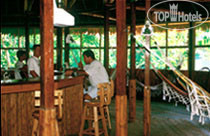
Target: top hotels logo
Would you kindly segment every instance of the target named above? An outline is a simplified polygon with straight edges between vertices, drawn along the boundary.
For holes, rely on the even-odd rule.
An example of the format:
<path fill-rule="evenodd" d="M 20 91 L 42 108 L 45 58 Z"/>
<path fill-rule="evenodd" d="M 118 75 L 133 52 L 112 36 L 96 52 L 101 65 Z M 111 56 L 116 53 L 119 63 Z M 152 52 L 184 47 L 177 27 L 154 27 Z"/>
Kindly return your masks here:
<path fill-rule="evenodd" d="M 162 26 L 161 26 L 155 23 L 156 22 L 162 23 L 167 21 L 172 22 L 197 22 L 202 21 L 201 23 L 196 25 L 196 26 L 190 28 L 183 28 L 186 29 L 190 29 L 198 26 L 202 24 L 207 20 L 209 16 L 209 12 L 208 11 L 205 7 L 198 3 L 188 0 L 167 0 L 158 3 L 154 5 L 148 10 L 147 15 L 148 20 L 149 20 L 154 24 L 162 28 L 167 29 L 171 29 L 173 28 L 169 28 Z M 198 11 L 186 13 L 180 9 L 179 8 L 178 1 L 183 2 L 191 3 L 192 4 L 196 4 L 194 5 L 201 7 L 199 8 L 206 12 L 206 18 L 202 17 L 202 14 Z M 169 9 L 169 11 L 155 11 L 155 8 L 156 7 L 161 4 L 165 4 L 168 3 Z M 153 14 L 154 14 L 154 18 L 152 19 L 149 18 L 149 13 L 152 11 L 154 11 Z M 202 19 L 202 18 L 204 18 L 203 22 Z"/>

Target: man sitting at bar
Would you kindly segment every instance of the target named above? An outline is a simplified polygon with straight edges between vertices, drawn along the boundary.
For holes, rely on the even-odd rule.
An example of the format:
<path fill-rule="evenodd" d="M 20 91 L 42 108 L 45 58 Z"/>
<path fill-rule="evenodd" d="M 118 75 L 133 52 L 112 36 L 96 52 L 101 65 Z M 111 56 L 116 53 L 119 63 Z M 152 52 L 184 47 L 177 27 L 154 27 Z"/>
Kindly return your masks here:
<path fill-rule="evenodd" d="M 80 61 L 79 66 L 79 67 L 85 71 L 83 72 L 87 77 L 88 75 L 89 83 L 90 81 L 90 86 L 89 86 L 87 91 L 84 91 L 84 99 L 89 100 L 94 98 L 97 97 L 97 91 L 98 93 L 97 86 L 100 82 L 101 83 L 109 82 L 109 78 L 106 70 L 103 65 L 99 61 L 95 59 L 95 57 L 94 53 L 90 50 L 85 50 L 87 51 L 83 52 L 84 61 L 86 65 L 85 65 L 83 69 L 83 65 Z"/>
<path fill-rule="evenodd" d="M 27 65 L 24 64 L 24 60 L 26 60 L 26 52 L 21 50 L 20 49 L 17 53 L 18 60 L 16 64 L 15 65 L 15 79 L 20 79 L 27 78 L 28 77 L 27 72 Z"/>
<path fill-rule="evenodd" d="M 40 45 L 34 45 L 33 49 L 34 51 L 34 56 L 32 56 L 32 57 L 28 59 L 27 63 L 28 67 L 28 74 L 30 78 L 40 77 L 40 62 L 39 58 L 41 53 L 40 52 Z"/>

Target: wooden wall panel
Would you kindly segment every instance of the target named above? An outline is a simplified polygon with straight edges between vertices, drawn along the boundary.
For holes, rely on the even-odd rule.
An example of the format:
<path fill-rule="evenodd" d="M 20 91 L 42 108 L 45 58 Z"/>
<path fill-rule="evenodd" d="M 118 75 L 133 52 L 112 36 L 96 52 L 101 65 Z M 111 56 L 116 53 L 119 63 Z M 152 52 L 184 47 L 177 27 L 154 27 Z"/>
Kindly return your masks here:
<path fill-rule="evenodd" d="M 7 108 L 9 108 L 5 105 L 7 105 L 7 96 L 5 96 L 1 95 L 1 134 L 2 136 L 6 135 L 10 135 L 8 133 L 7 120 L 8 116 L 7 118 Z"/>
<path fill-rule="evenodd" d="M 62 123 L 65 129 L 64 132 L 65 136 L 67 134 L 78 134 L 79 132 L 80 125 L 81 121 L 81 117 L 83 109 L 83 91 L 79 91 L 84 89 L 81 83 L 80 85 L 76 85 L 72 87 L 69 87 L 64 90 L 65 92 L 64 101 L 64 105 L 65 110 L 63 118 Z"/>
<path fill-rule="evenodd" d="M 31 135 L 32 125 L 32 114 L 34 102 L 33 99 L 33 92 L 28 92 L 26 93 L 14 93 L 1 95 L 1 109 L 2 109 L 1 113 L 1 117 L 2 127 L 1 125 L 2 136 L 26 136 Z"/>
<path fill-rule="evenodd" d="M 32 131 L 33 121 L 33 119 L 32 114 L 34 110 L 34 92 L 33 91 L 29 92 L 15 93 L 1 94 L 1 135 L 4 136 L 30 136 Z M 63 112 L 63 116 L 62 120 L 58 122 L 59 124 L 59 128 L 60 134 L 61 136 L 69 134 L 78 134 L 80 126 L 82 110 L 83 110 L 83 87 L 82 83 L 77 85 L 72 86 L 65 88 L 64 89 L 64 97 Z"/>

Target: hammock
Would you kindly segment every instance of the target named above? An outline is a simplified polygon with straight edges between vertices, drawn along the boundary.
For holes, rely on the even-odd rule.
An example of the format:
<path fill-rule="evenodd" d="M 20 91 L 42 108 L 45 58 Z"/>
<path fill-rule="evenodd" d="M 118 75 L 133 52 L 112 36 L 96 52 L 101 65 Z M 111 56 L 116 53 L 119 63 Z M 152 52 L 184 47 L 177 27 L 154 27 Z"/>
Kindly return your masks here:
<path fill-rule="evenodd" d="M 166 100 L 166 97 L 168 97 L 168 101 L 170 102 L 172 98 L 175 102 L 176 107 L 179 101 L 180 102 L 181 102 L 186 105 L 187 110 L 189 111 L 189 104 L 190 104 L 189 100 L 188 93 L 187 93 L 184 91 L 183 91 L 175 85 L 169 80 L 159 71 L 158 71 L 155 69 L 154 69 L 157 74 L 163 81 L 163 100 Z"/>
<path fill-rule="evenodd" d="M 210 94 L 197 84 L 184 75 L 180 72 L 171 64 L 167 58 L 165 59 L 167 60 L 162 59 L 161 57 L 151 50 L 143 43 L 141 41 L 141 43 L 148 52 L 158 58 L 162 61 L 168 66 L 170 67 L 177 77 L 178 76 L 183 83 L 181 85 L 185 88 L 187 92 L 188 98 L 183 94 L 186 94 L 182 92 L 174 86 L 168 81 L 166 77 L 164 79 L 163 73 L 162 76 L 160 72 L 158 72 L 158 75 L 161 75 L 161 79 L 164 80 L 165 83 L 163 83 L 164 87 L 163 90 L 164 96 L 169 96 L 169 98 L 176 98 L 176 102 L 180 101 L 181 102 L 187 105 L 190 103 L 191 109 L 191 120 L 193 120 L 193 118 L 195 115 L 199 116 L 199 122 L 203 124 L 205 123 L 205 118 L 210 118 Z M 157 49 L 161 51 L 159 47 Z M 139 44 L 136 45 L 140 46 Z"/>

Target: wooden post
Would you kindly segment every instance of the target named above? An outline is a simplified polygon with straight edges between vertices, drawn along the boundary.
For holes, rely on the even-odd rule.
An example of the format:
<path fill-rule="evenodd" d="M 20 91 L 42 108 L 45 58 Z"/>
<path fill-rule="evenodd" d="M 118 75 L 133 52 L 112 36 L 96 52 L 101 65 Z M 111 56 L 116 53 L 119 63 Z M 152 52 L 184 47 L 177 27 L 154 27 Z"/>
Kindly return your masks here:
<path fill-rule="evenodd" d="M 144 117 L 143 121 L 144 127 L 144 136 L 150 136 L 151 130 L 151 100 L 150 96 L 151 98 L 150 82 L 150 56 L 149 52 L 145 52 L 145 79 L 144 83 L 145 81 L 144 92 Z M 150 47 L 150 36 L 146 36 L 146 45 L 149 49 Z M 152 1 L 148 0 L 146 2 L 146 14 L 150 7 L 151 2 Z"/>
<path fill-rule="evenodd" d="M 109 67 L 109 11 L 107 7 L 105 7 L 105 18 L 104 22 L 105 20 L 104 27 L 104 65 L 107 71 Z"/>
<path fill-rule="evenodd" d="M 168 57 L 168 29 L 165 29 L 166 33 L 166 57 Z M 166 28 L 168 28 L 168 22 L 166 22 Z M 168 66 L 166 64 L 165 68 L 167 71 Z"/>
<path fill-rule="evenodd" d="M 26 61 L 29 57 L 29 51 L 30 53 L 29 44 L 29 24 L 28 17 L 28 13 L 27 13 L 25 21 L 25 45 L 27 58 Z"/>
<path fill-rule="evenodd" d="M 130 79 L 129 84 L 129 120 L 130 122 L 134 122 L 136 119 L 136 80 L 134 79 Z"/>
<path fill-rule="evenodd" d="M 66 43 L 66 38 L 69 33 L 69 28 L 65 28 L 65 64 L 66 62 L 69 66 L 69 43 Z"/>
<path fill-rule="evenodd" d="M 144 95 L 144 121 L 143 119 L 144 125 L 144 136 L 150 136 L 150 128 L 151 124 L 150 120 L 151 116 L 151 102 L 150 95 L 151 97 L 150 83 L 150 79 L 149 81 L 150 75 L 150 56 L 149 52 L 145 52 L 145 78 Z M 146 36 L 146 44 L 149 49 L 150 47 L 150 36 Z"/>
<path fill-rule="evenodd" d="M 57 70 L 60 70 L 62 67 L 62 36 L 63 32 L 61 31 L 64 29 L 60 28 L 57 28 Z"/>
<path fill-rule="evenodd" d="M 80 62 L 82 62 L 82 48 L 83 44 L 82 46 L 83 42 L 82 44 L 83 37 L 82 35 L 83 35 L 82 31 L 80 29 Z"/>
<path fill-rule="evenodd" d="M 128 135 L 127 130 L 128 126 L 127 121 L 127 104 L 126 85 L 126 77 L 127 59 L 126 54 L 127 54 L 126 35 L 126 0 L 117 0 L 116 3 L 116 8 L 117 28 L 117 61 L 116 80 L 116 136 L 126 136 Z"/>
<path fill-rule="evenodd" d="M 100 33 L 99 46 L 99 50 L 100 48 L 99 53 L 99 61 L 101 61 L 101 56 L 102 48 L 101 50 L 102 40 L 102 28 L 100 28 Z"/>
<path fill-rule="evenodd" d="M 136 116 L 136 88 L 135 71 L 135 38 L 134 38 L 136 27 L 136 17 L 135 2 L 132 2 L 131 5 L 131 34 L 132 32 L 131 39 L 131 61 L 130 70 L 131 76 L 130 74 L 129 90 L 129 121 L 133 122 L 134 120 L 135 122 Z"/>
<path fill-rule="evenodd" d="M 193 28 L 191 29 L 189 29 L 189 57 L 188 66 L 189 78 L 193 79 L 193 75 L 195 66 L 195 29 Z M 190 27 L 193 27 L 194 25 L 194 23 L 192 22 L 190 22 Z"/>
<path fill-rule="evenodd" d="M 56 120 L 54 104 L 54 78 L 53 51 L 53 0 L 41 0 L 40 3 L 40 20 L 41 40 L 41 67 L 40 65 L 41 71 L 41 106 L 39 122 L 40 126 L 39 128 L 40 136 L 47 136 L 51 135 L 52 136 L 57 135 L 56 132 L 55 128 L 56 128 L 55 122 Z"/>

